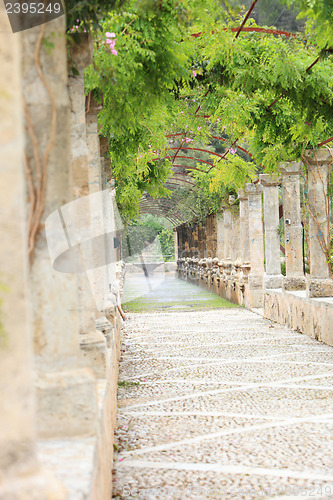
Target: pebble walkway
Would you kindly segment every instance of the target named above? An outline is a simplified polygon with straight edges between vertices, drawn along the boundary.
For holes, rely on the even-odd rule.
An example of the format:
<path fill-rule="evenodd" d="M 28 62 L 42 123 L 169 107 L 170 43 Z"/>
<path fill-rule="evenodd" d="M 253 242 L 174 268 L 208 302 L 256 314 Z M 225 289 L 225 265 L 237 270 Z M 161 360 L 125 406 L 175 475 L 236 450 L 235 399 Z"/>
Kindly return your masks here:
<path fill-rule="evenodd" d="M 208 310 L 172 309 L 146 313 L 128 313 L 123 334 L 119 387 L 113 496 L 117 498 L 230 499 L 288 498 L 333 499 L 333 391 L 333 348 L 264 319 L 260 315 L 242 308 L 224 308 Z M 178 288 L 193 293 L 193 285 L 168 279 L 168 287 L 172 286 L 175 298 Z"/>

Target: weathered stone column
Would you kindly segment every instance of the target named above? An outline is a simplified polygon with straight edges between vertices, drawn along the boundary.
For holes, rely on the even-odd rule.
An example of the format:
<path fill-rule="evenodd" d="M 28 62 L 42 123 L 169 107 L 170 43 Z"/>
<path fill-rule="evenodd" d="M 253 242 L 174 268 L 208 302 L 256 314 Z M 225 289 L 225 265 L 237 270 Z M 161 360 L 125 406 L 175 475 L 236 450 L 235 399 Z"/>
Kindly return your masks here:
<path fill-rule="evenodd" d="M 264 279 L 265 288 L 282 288 L 283 277 L 281 273 L 280 248 L 279 221 L 279 185 L 282 180 L 278 177 L 274 177 L 267 174 L 260 174 L 260 182 L 263 187 L 264 197 L 264 218 L 265 240 L 265 255 L 266 273 Z"/>
<path fill-rule="evenodd" d="M 224 257 L 224 220 L 223 215 L 217 215 L 217 255 L 218 259 L 222 260 Z"/>
<path fill-rule="evenodd" d="M 263 223 L 262 218 L 262 195 L 263 187 L 259 184 L 251 184 L 245 184 L 244 191 L 248 198 L 249 218 L 249 242 L 250 254 L 251 270 L 248 279 L 250 295 L 250 307 L 261 307 L 263 298 L 264 255 Z"/>
<path fill-rule="evenodd" d="M 230 237 L 230 257 L 233 264 L 240 256 L 240 245 L 239 238 L 240 226 L 240 222 L 238 214 L 238 209 L 235 205 L 236 197 L 233 195 L 229 195 L 229 200 L 231 218 Z"/>
<path fill-rule="evenodd" d="M 240 218 L 238 212 L 235 211 L 235 212 L 232 217 L 232 258 L 233 262 L 240 261 L 241 257 L 240 235 Z"/>
<path fill-rule="evenodd" d="M 39 467 L 36 454 L 36 428 L 35 395 L 33 380 L 31 326 L 27 296 L 27 248 L 26 213 L 24 175 L 24 142 L 22 96 L 21 57 L 20 34 L 11 34 L 7 13 L 1 9 L 0 14 L 0 107 L 1 111 L 0 132 L 0 232 L 2 236 L 0 248 L 0 496 L 1 500 L 31 499 L 42 500 L 53 499 L 64 500 L 68 497 L 62 485 Z"/>
<path fill-rule="evenodd" d="M 324 149 L 317 151 L 306 151 L 304 157 L 304 161 L 308 168 L 308 197 L 309 219 L 310 272 L 310 278 L 307 282 L 307 291 L 309 297 L 333 296 L 333 282 L 329 268 L 330 260 L 330 219 L 328 195 L 328 172 L 329 166 L 333 161 L 333 150 Z"/>
<path fill-rule="evenodd" d="M 238 190 L 238 196 L 240 203 L 240 237 L 241 259 L 242 263 L 250 263 L 250 257 L 249 234 L 249 215 L 248 198 L 243 189 Z"/>
<path fill-rule="evenodd" d="M 105 247 L 106 267 L 107 293 L 111 293 L 112 283 L 116 278 L 116 262 L 114 259 L 115 255 L 113 242 L 113 238 L 116 233 L 115 220 L 113 212 L 111 188 L 109 189 L 107 178 L 109 171 L 111 170 L 110 159 L 106 158 L 106 155 L 109 149 L 109 143 L 108 138 L 99 136 L 100 148 L 100 159 L 101 177 L 102 189 L 108 192 L 108 194 L 104 193 L 103 200 L 104 222 L 105 234 L 104 243 Z"/>
<path fill-rule="evenodd" d="M 232 257 L 231 253 L 232 251 L 232 217 L 230 209 L 226 208 L 225 208 L 223 213 L 224 239 L 224 258 L 227 259 L 231 259 Z"/>
<path fill-rule="evenodd" d="M 100 204 L 97 203 L 96 198 L 92 197 L 94 201 L 92 225 L 94 228 L 94 235 L 97 236 L 99 234 L 104 243 L 102 235 L 105 234 L 105 216 L 102 221 L 101 214 L 105 214 L 105 206 L 103 201 L 104 195 L 102 195 L 103 184 L 101 163 L 100 158 L 100 141 L 98 133 L 97 115 L 100 108 L 96 102 L 92 99 L 90 105 L 90 111 L 86 114 L 88 158 L 89 194 L 97 193 L 101 193 Z M 106 265 L 87 270 L 87 275 L 92 288 L 94 291 L 95 302 L 98 310 L 102 311 L 106 309 L 108 304 L 109 284 L 108 270 Z M 101 244 L 98 249 L 100 262 L 107 263 L 107 257 L 105 249 L 105 244 Z"/>
<path fill-rule="evenodd" d="M 91 370 L 84 368 L 83 357 L 79 348 L 79 337 L 77 279 L 77 275 L 57 271 L 52 265 L 46 239 L 44 227 L 46 218 L 51 214 L 58 220 L 59 234 L 53 234 L 54 241 L 59 240 L 58 236 L 66 241 L 63 223 L 68 224 L 59 208 L 72 200 L 70 127 L 70 106 L 67 87 L 67 56 L 65 26 L 65 17 L 62 16 L 45 24 L 43 28 L 37 27 L 22 32 L 23 45 L 22 62 L 24 82 L 23 91 L 25 96 L 27 129 L 26 138 L 26 150 L 27 164 L 35 178 L 36 185 L 39 175 L 38 158 L 41 165 L 45 164 L 45 196 L 40 227 L 35 246 L 29 280 L 29 289 L 32 307 L 35 359 L 38 375 L 37 382 L 38 428 L 41 437 L 91 435 L 95 433 L 97 417 L 96 390 L 95 378 Z M 43 74 L 49 90 L 38 74 L 34 59 L 35 48 L 41 29 L 45 29 L 44 37 L 53 42 L 54 47 L 50 53 L 41 46 L 39 55 Z M 45 153 L 48 149 L 49 153 L 45 162 Z"/>
<path fill-rule="evenodd" d="M 217 246 L 216 222 L 215 214 L 214 215 L 210 215 L 206 220 L 206 233 L 207 253 L 208 257 L 213 258 L 216 256 Z"/>
<path fill-rule="evenodd" d="M 68 88 L 71 107 L 71 144 L 72 166 L 73 195 L 74 199 L 89 195 L 88 150 L 86 139 L 85 102 L 84 81 L 84 69 L 92 62 L 93 44 L 89 34 L 82 33 L 80 43 L 73 42 L 70 47 L 72 60 L 79 74 L 70 76 Z M 95 315 L 96 307 L 88 279 L 84 272 L 77 275 L 78 283 L 78 308 L 80 339 L 80 345 L 83 351 L 86 363 L 94 372 L 97 377 L 105 377 L 107 366 L 107 348 L 105 336 L 96 329 Z M 91 215 L 89 209 L 82 215 L 84 220 L 77 220 L 77 225 L 81 224 L 88 228 L 91 223 Z"/>
<path fill-rule="evenodd" d="M 286 276 L 283 281 L 283 288 L 290 291 L 295 290 L 300 290 L 305 289 L 306 282 L 303 271 L 302 231 L 301 218 L 300 195 L 300 162 L 286 162 L 281 165 L 283 193 L 283 209 L 285 237 L 285 248 Z"/>

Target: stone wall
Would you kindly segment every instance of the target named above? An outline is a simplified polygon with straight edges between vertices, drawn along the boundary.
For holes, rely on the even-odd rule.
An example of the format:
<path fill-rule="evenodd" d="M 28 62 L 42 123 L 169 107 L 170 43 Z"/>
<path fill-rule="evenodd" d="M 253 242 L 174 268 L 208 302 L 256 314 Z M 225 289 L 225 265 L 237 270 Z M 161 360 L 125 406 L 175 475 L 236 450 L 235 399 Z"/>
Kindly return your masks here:
<path fill-rule="evenodd" d="M 216 230 L 217 224 L 215 215 L 211 215 L 207 219 L 204 224 L 194 224 L 190 226 L 182 225 L 177 228 L 177 239 L 178 245 L 177 249 L 179 257 L 200 256 L 201 257 L 211 257 L 216 255 L 217 247 L 217 232 Z"/>
<path fill-rule="evenodd" d="M 313 338 L 329 345 L 333 346 L 333 297 L 321 298 L 310 298 L 306 296 L 306 291 L 285 291 L 281 290 L 266 290 L 264 297 L 264 316 L 276 322 L 287 325 L 294 330 L 301 332 Z"/>
<path fill-rule="evenodd" d="M 4 35 L 7 16 L 0 11 L 0 61 L 2 69 L 0 79 L 1 128 L 0 157 L 1 208 L 0 225 L 4 238 L 1 245 L 0 294 L 0 500 L 57 499 L 84 499 L 110 500 L 112 493 L 113 430 L 116 420 L 118 368 L 122 319 L 121 302 L 124 271 L 124 264 L 118 261 L 112 238 L 117 234 L 115 196 L 110 177 L 106 175 L 109 165 L 100 150 L 100 139 L 97 132 L 97 112 L 93 105 L 86 113 L 83 73 L 92 56 L 92 43 L 87 34 L 82 35 L 81 45 L 71 45 L 71 57 L 79 75 L 67 75 L 67 46 L 64 16 L 32 29 L 13 35 Z M 55 45 L 53 49 L 47 51 L 42 42 L 44 36 Z"/>

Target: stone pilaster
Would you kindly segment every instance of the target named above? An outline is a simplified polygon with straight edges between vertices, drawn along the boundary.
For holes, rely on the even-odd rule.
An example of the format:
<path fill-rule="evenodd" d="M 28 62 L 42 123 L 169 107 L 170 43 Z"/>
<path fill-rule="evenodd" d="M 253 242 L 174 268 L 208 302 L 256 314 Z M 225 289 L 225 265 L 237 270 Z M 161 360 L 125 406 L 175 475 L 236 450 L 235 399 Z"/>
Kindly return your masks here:
<path fill-rule="evenodd" d="M 309 297 L 333 296 L 333 281 L 329 270 L 330 248 L 330 219 L 328 195 L 328 174 L 329 166 L 333 161 L 333 150 L 324 149 L 317 151 L 306 151 L 304 158 L 304 162 L 308 168 L 308 197 L 309 219 L 310 272 L 310 277 L 307 283 L 307 293 Z"/>
<path fill-rule="evenodd" d="M 217 217 L 217 256 L 221 261 L 224 257 L 224 218 L 222 214 L 218 214 Z"/>
<path fill-rule="evenodd" d="M 32 319 L 34 339 L 35 363 L 38 373 L 37 382 L 38 428 L 41 437 L 53 437 L 83 435 L 91 435 L 95 434 L 97 417 L 96 384 L 95 378 L 91 370 L 84 368 L 83 358 L 79 348 L 79 333 L 77 279 L 76 275 L 57 271 L 52 265 L 50 258 L 44 225 L 47 217 L 52 213 L 58 221 L 59 234 L 52 234 L 55 242 L 59 237 L 66 241 L 62 220 L 61 207 L 72 200 L 70 125 L 70 105 L 67 86 L 67 56 L 65 26 L 65 17 L 62 16 L 45 24 L 45 37 L 53 43 L 54 47 L 50 53 L 41 46 L 40 55 L 41 69 L 49 88 L 49 92 L 38 74 L 34 59 L 35 48 L 41 28 L 37 27 L 22 32 L 23 48 L 22 55 L 23 85 L 27 114 L 27 122 L 32 121 L 26 132 L 26 156 L 29 167 L 37 179 L 39 171 L 37 157 L 41 165 L 45 164 L 45 198 L 43 204 L 43 212 L 29 276 L 29 290 L 32 307 Z M 45 150 L 50 151 L 45 162 Z"/>
<path fill-rule="evenodd" d="M 88 149 L 86 139 L 85 103 L 84 80 L 84 70 L 92 61 L 93 42 L 88 34 L 82 33 L 80 43 L 73 42 L 70 47 L 72 59 L 78 74 L 69 76 L 69 83 L 68 87 L 71 106 L 71 138 L 73 197 L 76 199 L 89 194 L 88 157 Z M 107 357 L 106 340 L 103 334 L 96 329 L 95 316 L 96 307 L 88 279 L 85 273 L 79 273 L 77 277 L 78 281 L 78 308 L 80 339 L 80 345 L 85 357 L 86 365 L 92 368 L 97 377 L 105 377 L 107 365 Z M 91 223 L 89 210 L 83 215 L 87 219 L 85 223 L 87 228 Z"/>
<path fill-rule="evenodd" d="M 240 220 L 238 211 L 238 207 L 235 204 L 237 198 L 233 195 L 229 195 L 229 205 L 232 207 L 230 211 L 231 213 L 230 249 L 230 256 L 233 263 L 240 258 Z"/>
<path fill-rule="evenodd" d="M 0 107 L 1 111 L 0 132 L 0 231 L 2 238 L 0 249 L 0 444 L 0 500 L 22 500 L 33 498 L 37 500 L 67 499 L 65 488 L 49 474 L 40 468 L 36 454 L 36 428 L 35 397 L 33 383 L 32 347 L 31 326 L 27 296 L 27 242 L 25 193 L 24 176 L 24 142 L 22 96 L 21 53 L 20 34 L 10 34 L 10 28 L 6 12 L 0 9 Z"/>
<path fill-rule="evenodd" d="M 249 263 L 250 261 L 249 233 L 249 213 L 248 198 L 243 189 L 238 190 L 238 196 L 240 204 L 240 237 L 241 259 L 242 263 Z"/>
<path fill-rule="evenodd" d="M 112 284 L 116 279 L 116 260 L 117 262 L 116 252 L 114 246 L 114 237 L 116 237 L 117 229 L 121 229 L 122 227 L 119 214 L 115 214 L 116 209 L 115 190 L 108 181 L 107 179 L 110 175 L 111 170 L 110 159 L 106 157 L 109 149 L 109 143 L 108 138 L 103 137 L 99 137 L 100 143 L 100 159 L 102 182 L 102 189 L 108 192 L 103 197 L 104 222 L 105 232 L 104 245 L 105 243 L 106 267 L 106 274 L 108 287 L 107 291 L 112 293 Z"/>
<path fill-rule="evenodd" d="M 106 264 L 107 260 L 104 237 L 105 231 L 105 221 L 103 215 L 105 215 L 105 208 L 104 195 L 102 195 L 103 184 L 101 163 L 100 160 L 100 142 L 98 132 L 97 116 L 99 109 L 98 105 L 92 100 L 89 111 L 86 115 L 88 155 L 88 163 L 89 191 L 90 195 L 95 194 L 95 197 L 91 197 L 93 205 L 91 210 L 92 216 L 92 224 L 94 235 L 101 237 L 101 244 L 98 248 L 98 261 L 105 264 L 86 271 L 90 283 L 93 290 L 97 309 L 104 312 L 108 305 L 109 283 L 108 268 Z"/>
<path fill-rule="evenodd" d="M 237 212 L 233 214 L 232 221 L 232 258 L 233 262 L 240 261 L 242 252 L 240 238 L 240 218 Z"/>
<path fill-rule="evenodd" d="M 306 282 L 303 271 L 302 229 L 301 218 L 300 195 L 300 162 L 286 162 L 281 165 L 283 196 L 283 210 L 285 238 L 285 248 L 286 276 L 283 281 L 283 288 L 286 290 L 300 290 L 305 289 Z"/>
<path fill-rule="evenodd" d="M 262 197 L 263 187 L 259 184 L 245 184 L 244 191 L 248 198 L 249 218 L 249 242 L 250 254 L 251 270 L 248 279 L 250 295 L 250 303 L 251 307 L 262 307 L 263 291 L 264 261 L 264 245 L 263 232 L 262 209 Z"/>
<path fill-rule="evenodd" d="M 265 288 L 282 288 L 283 277 L 281 273 L 280 248 L 279 221 L 279 185 L 282 180 L 278 177 L 273 177 L 267 174 L 260 174 L 260 182 L 263 187 L 264 199 L 264 218 L 265 240 L 265 257 L 266 271 L 264 279 Z"/>
<path fill-rule="evenodd" d="M 232 236 L 232 217 L 230 209 L 226 208 L 225 207 L 223 214 L 223 225 L 224 247 L 224 257 L 225 259 L 232 258 L 232 240 L 231 242 Z"/>

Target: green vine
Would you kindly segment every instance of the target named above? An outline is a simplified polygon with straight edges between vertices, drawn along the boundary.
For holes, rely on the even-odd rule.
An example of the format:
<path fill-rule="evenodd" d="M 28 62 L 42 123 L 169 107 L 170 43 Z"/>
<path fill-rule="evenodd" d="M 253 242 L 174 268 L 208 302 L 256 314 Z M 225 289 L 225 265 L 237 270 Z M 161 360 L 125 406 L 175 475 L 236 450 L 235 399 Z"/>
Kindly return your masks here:
<path fill-rule="evenodd" d="M 139 200 L 145 191 L 154 197 L 174 197 L 173 190 L 164 188 L 165 181 L 175 176 L 173 164 L 186 165 L 177 156 L 190 155 L 186 147 L 197 146 L 208 151 L 208 158 L 213 168 L 201 161 L 193 163 L 188 178 L 197 186 L 190 190 L 182 188 L 182 199 L 190 198 L 188 209 L 184 201 L 181 210 L 193 213 L 193 205 L 201 218 L 208 210 L 217 210 L 218 202 L 212 196 L 228 190 L 235 189 L 255 179 L 260 171 L 273 172 L 277 170 L 279 162 L 300 159 L 306 148 L 314 148 L 330 136 L 333 128 L 333 71 L 331 51 L 329 45 L 333 32 L 330 8 L 323 12 L 326 2 L 300 0 L 288 3 L 298 6 L 302 14 L 308 16 L 306 32 L 291 36 L 276 36 L 271 33 L 259 32 L 254 19 L 249 19 L 245 27 L 253 31 L 242 32 L 236 39 L 235 32 L 244 18 L 244 11 L 231 11 L 229 5 L 222 10 L 220 2 L 162 0 L 135 2 L 131 0 L 123 3 L 122 11 L 112 11 L 99 22 L 101 30 L 95 32 L 95 53 L 93 65 L 88 68 L 85 75 L 86 91 L 105 104 L 99 115 L 100 133 L 109 138 L 111 166 L 117 189 L 117 201 L 125 218 L 135 217 L 138 213 Z M 210 157 L 220 146 L 214 143 L 213 136 L 224 138 L 223 155 Z M 211 209 L 196 209 L 204 205 L 203 197 Z M 252 158 L 241 153 L 241 147 L 247 149 Z M 319 32 L 322 26 L 326 26 L 323 33 Z M 315 34 L 309 30 L 315 27 Z"/>

